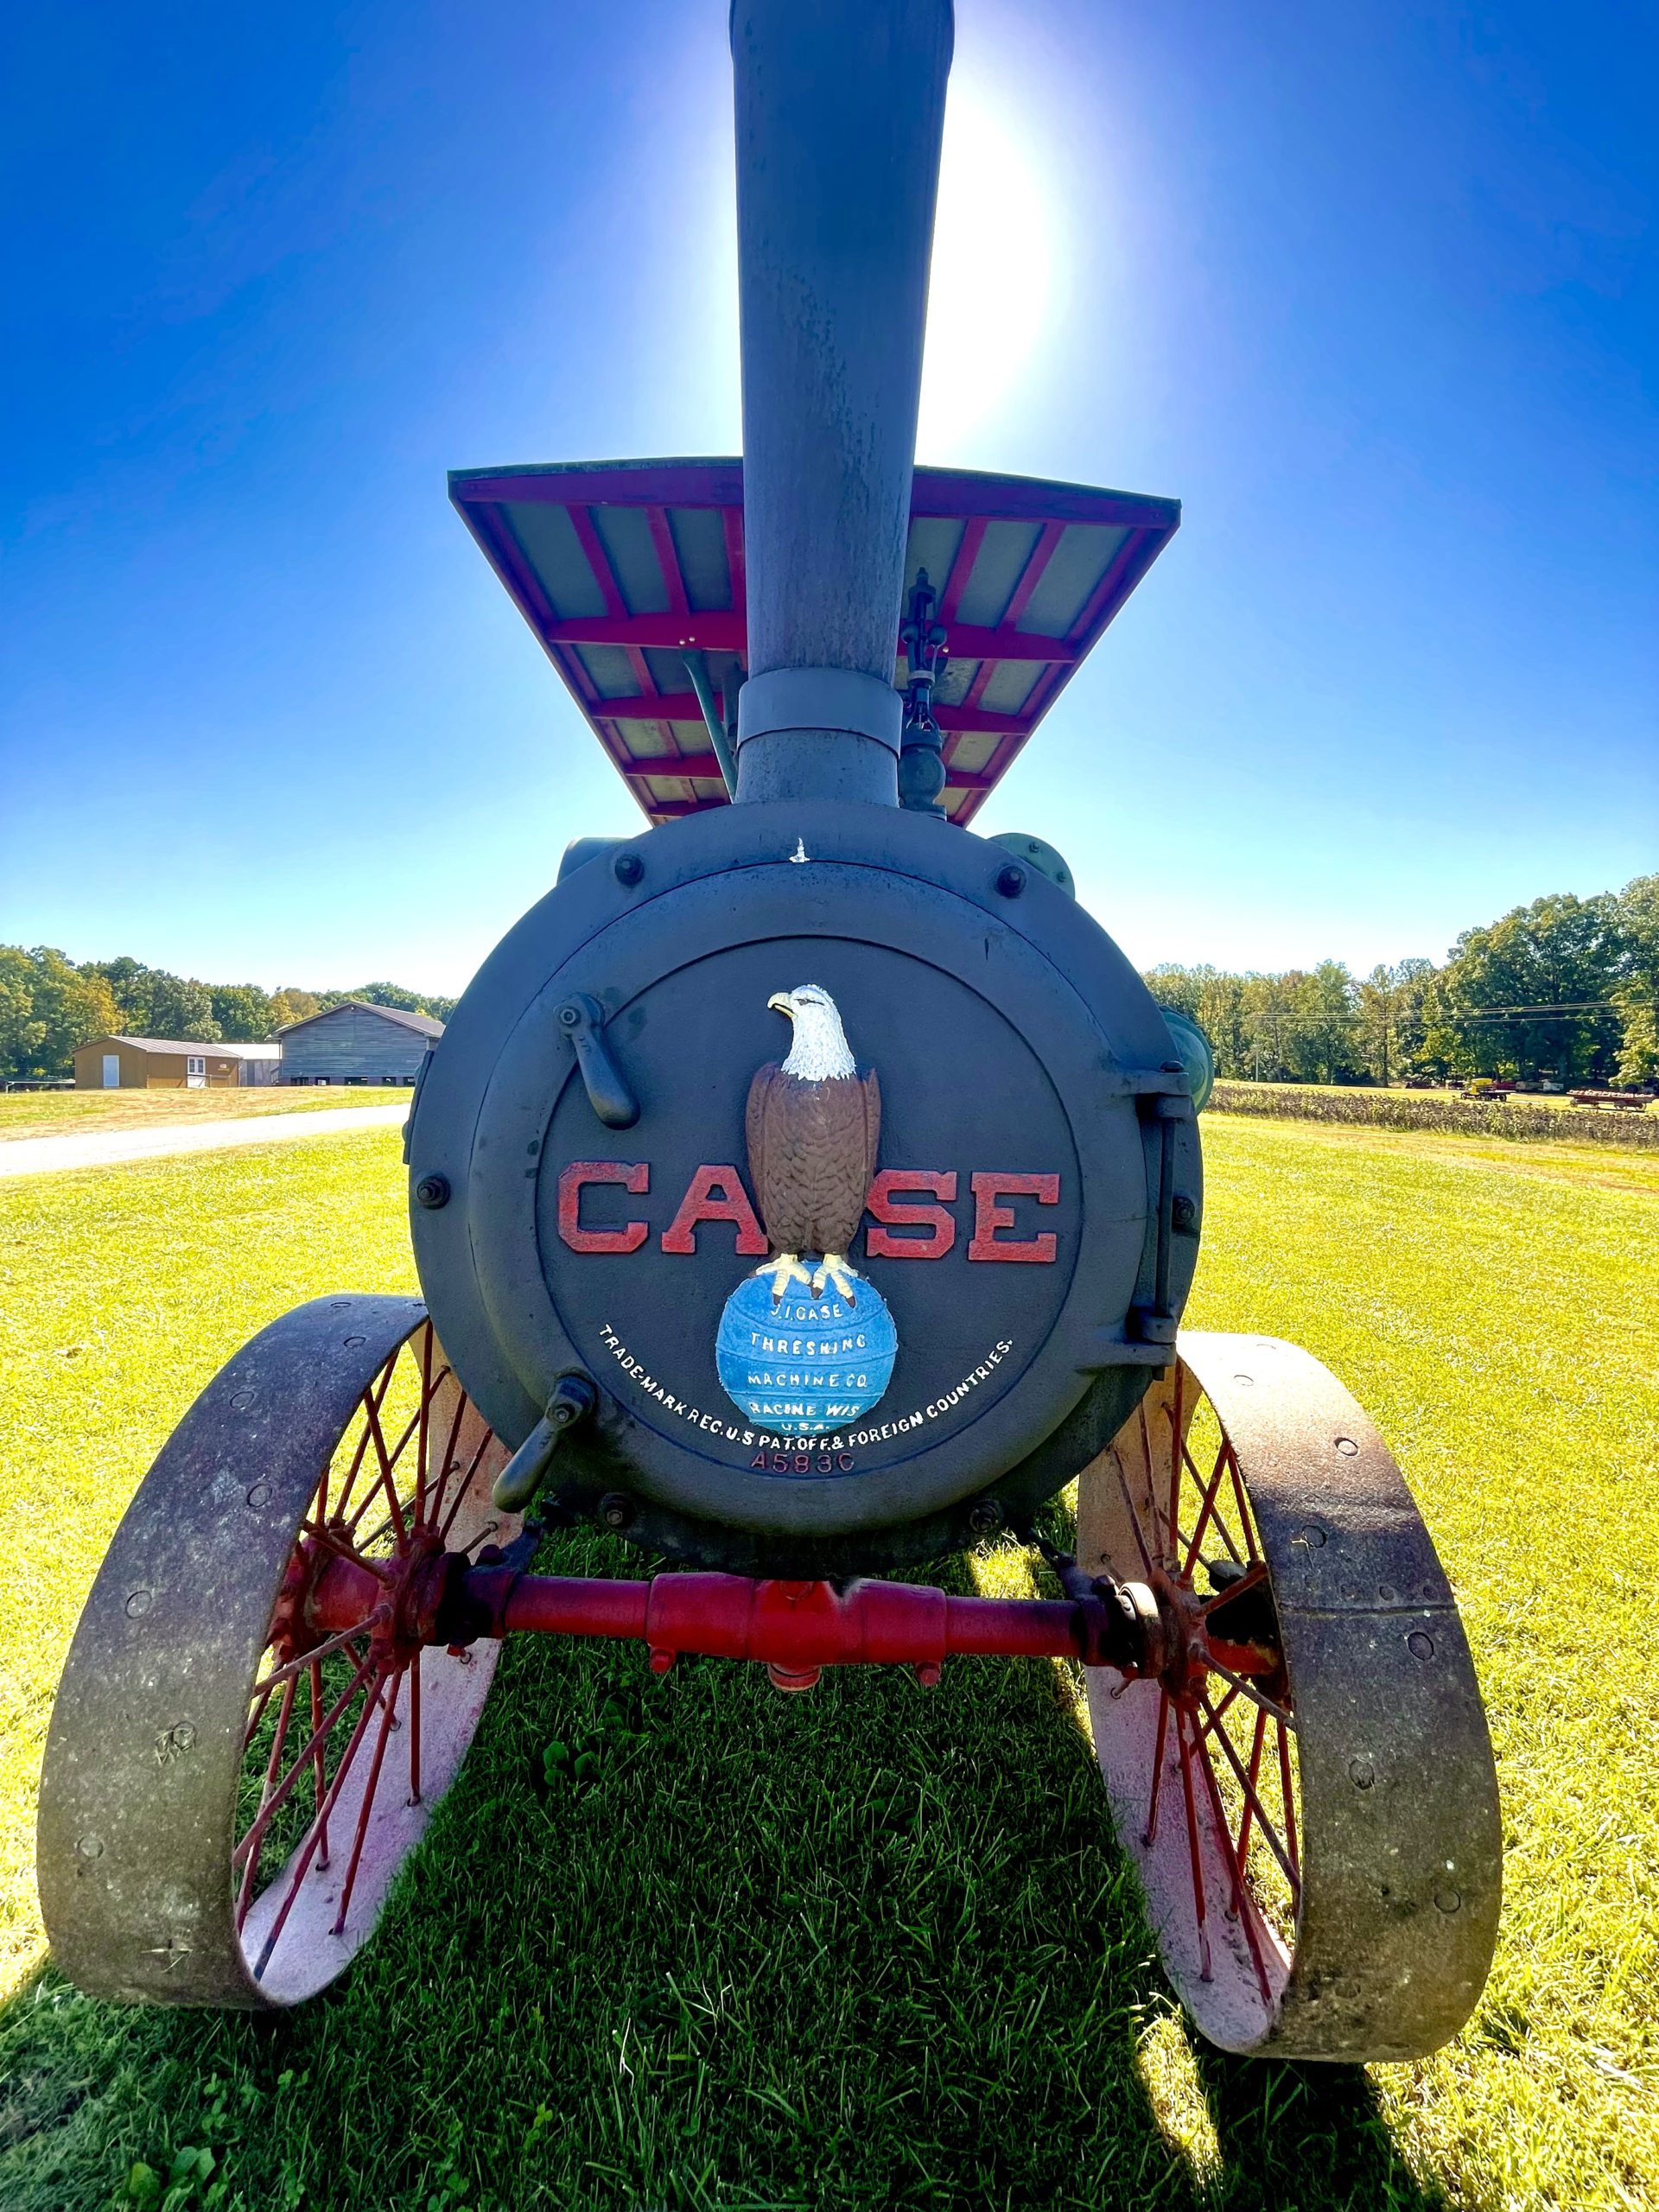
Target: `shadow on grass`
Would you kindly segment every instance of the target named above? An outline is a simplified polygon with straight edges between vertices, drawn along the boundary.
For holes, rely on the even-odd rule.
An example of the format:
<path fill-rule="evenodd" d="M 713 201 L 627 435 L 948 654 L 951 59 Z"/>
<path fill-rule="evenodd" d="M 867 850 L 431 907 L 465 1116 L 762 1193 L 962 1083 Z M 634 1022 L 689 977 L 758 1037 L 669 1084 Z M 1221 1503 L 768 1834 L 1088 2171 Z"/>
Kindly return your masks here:
<path fill-rule="evenodd" d="M 756 1669 L 704 1661 L 655 1682 L 638 1649 L 583 1649 L 526 1641 L 510 1649 L 470 1762 L 369 1949 L 334 1991 L 288 2018 L 127 2011 L 86 2000 L 48 1972 L 16 1995 L 0 2019 L 0 2202 L 11 2212 L 67 2212 L 119 2202 L 134 2159 L 161 2174 L 181 2149 L 210 2145 L 218 2162 L 179 2202 L 293 2212 L 385 2207 L 760 2212 L 760 2208 L 1229 2206 L 1427 2206 L 1397 2158 L 1363 2074 L 1253 2065 L 1195 2049 L 1161 1981 L 1132 1878 L 1113 1844 L 1097 1769 L 1049 1666 L 956 1662 L 931 1694 L 898 1674 L 835 1674 L 809 1697 L 779 1698 Z M 545 1563 L 571 1571 L 630 1571 L 616 1551 L 588 1538 Z M 548 1745 L 588 1752 L 582 1783 Z"/>

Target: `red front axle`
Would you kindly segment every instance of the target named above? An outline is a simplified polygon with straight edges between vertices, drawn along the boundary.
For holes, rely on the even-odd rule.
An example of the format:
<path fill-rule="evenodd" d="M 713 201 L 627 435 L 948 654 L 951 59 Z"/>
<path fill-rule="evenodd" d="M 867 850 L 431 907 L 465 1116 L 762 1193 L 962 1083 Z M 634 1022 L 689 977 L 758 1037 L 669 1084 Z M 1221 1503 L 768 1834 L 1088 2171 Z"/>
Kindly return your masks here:
<path fill-rule="evenodd" d="M 303 1606 L 306 1623 L 319 1637 L 333 1636 L 372 1618 L 390 1642 L 411 1650 L 429 1643 L 459 1645 L 518 1630 L 644 1640 L 656 1671 L 664 1673 L 681 1652 L 760 1662 L 780 1688 L 809 1688 L 826 1664 L 911 1664 L 931 1686 L 948 1656 L 1065 1657 L 1132 1674 L 1147 1670 L 1158 1626 L 1155 1602 L 1135 1586 L 1094 1585 L 1064 1600 L 961 1598 L 931 1587 L 888 1582 L 758 1580 L 722 1573 L 669 1573 L 642 1581 L 536 1576 L 486 1553 L 478 1565 L 435 1548 L 411 1560 L 395 1583 L 377 1574 L 372 1563 L 332 1555 L 321 1561 Z"/>

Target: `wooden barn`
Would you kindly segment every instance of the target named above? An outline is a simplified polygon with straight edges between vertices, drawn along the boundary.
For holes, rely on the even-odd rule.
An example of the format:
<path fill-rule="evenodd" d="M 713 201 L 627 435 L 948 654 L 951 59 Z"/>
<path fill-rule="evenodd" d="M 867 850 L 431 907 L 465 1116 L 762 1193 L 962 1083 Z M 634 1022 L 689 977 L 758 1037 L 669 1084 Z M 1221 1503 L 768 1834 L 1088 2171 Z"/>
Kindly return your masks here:
<path fill-rule="evenodd" d="M 429 1016 L 364 1001 L 346 1001 L 321 1013 L 282 1027 L 276 1033 L 282 1050 L 281 1079 L 284 1084 L 413 1084 L 427 1051 L 442 1033 L 444 1024 Z"/>
<path fill-rule="evenodd" d="M 275 1043 L 217 1043 L 114 1035 L 92 1040 L 73 1052 L 74 1083 L 77 1090 L 124 1088 L 230 1088 L 275 1083 L 282 1049 Z"/>

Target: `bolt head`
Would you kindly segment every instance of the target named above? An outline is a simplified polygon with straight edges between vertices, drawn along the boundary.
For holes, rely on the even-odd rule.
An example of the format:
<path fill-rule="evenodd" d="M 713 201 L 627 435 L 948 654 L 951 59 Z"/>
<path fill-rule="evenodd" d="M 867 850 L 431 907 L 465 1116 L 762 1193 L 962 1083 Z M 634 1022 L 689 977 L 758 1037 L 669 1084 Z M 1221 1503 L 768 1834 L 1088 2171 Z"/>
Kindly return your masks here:
<path fill-rule="evenodd" d="M 559 1007 L 557 1018 L 562 1027 L 570 1030 L 576 1027 L 582 1021 L 582 1010 L 572 1002 Z"/>
<path fill-rule="evenodd" d="M 997 1500 L 986 1498 L 976 1501 L 970 1510 L 968 1516 L 970 1528 L 978 1535 L 987 1535 L 994 1533 L 1003 1526 L 1004 1512 Z"/>
<path fill-rule="evenodd" d="M 1001 896 L 1011 899 L 1020 896 L 1025 888 L 1027 880 L 1026 870 L 1015 864 L 1007 864 L 1000 869 L 995 879 L 995 888 Z"/>
<path fill-rule="evenodd" d="M 633 886 L 640 880 L 644 874 L 643 861 L 636 852 L 626 851 L 617 855 L 613 862 L 613 872 L 617 880 L 624 886 Z"/>
<path fill-rule="evenodd" d="M 451 1196 L 451 1186 L 447 1178 L 439 1173 L 419 1178 L 415 1186 L 415 1196 L 418 1204 L 425 1210 L 438 1210 L 447 1205 Z"/>
<path fill-rule="evenodd" d="M 626 1529 L 635 1517 L 632 1501 L 621 1492 L 607 1493 L 599 1503 L 599 1516 L 606 1526 L 615 1530 Z"/>

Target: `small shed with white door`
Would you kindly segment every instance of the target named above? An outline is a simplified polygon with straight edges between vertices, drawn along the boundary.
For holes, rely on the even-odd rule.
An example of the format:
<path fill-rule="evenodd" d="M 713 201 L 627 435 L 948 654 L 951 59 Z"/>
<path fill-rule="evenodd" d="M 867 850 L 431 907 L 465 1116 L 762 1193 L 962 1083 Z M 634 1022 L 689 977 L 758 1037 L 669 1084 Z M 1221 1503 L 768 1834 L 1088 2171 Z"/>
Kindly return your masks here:
<path fill-rule="evenodd" d="M 77 1090 L 142 1088 L 232 1088 L 276 1083 L 282 1050 L 276 1043 L 207 1042 L 115 1035 L 95 1039 L 77 1049 L 73 1056 Z"/>

